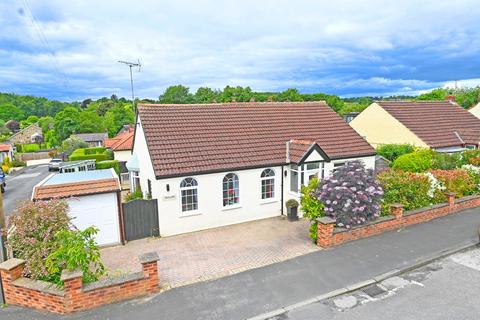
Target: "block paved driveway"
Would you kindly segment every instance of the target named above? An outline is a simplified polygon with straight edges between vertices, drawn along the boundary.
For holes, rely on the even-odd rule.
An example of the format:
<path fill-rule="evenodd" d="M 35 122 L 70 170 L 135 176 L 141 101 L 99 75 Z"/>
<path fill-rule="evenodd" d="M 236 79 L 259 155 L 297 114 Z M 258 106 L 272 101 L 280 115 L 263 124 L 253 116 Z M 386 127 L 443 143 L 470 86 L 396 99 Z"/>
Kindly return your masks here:
<path fill-rule="evenodd" d="M 267 219 L 163 238 L 149 238 L 130 242 L 122 246 L 101 249 L 102 259 L 110 274 L 114 275 L 124 272 L 132 272 L 142 270 L 138 261 L 138 256 L 143 253 L 154 251 L 158 252 L 160 258 L 159 265 L 159 274 L 162 287 L 166 289 L 180 286 L 200 281 L 209 280 L 282 261 L 319 250 L 308 237 L 309 222 L 305 220 L 291 222 L 281 217 Z"/>

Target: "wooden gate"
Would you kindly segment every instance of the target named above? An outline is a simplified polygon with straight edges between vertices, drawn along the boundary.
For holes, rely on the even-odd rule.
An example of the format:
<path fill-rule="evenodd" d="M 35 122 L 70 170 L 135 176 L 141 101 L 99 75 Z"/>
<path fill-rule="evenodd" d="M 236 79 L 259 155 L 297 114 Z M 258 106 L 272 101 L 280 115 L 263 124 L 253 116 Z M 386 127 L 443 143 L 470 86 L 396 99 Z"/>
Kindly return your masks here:
<path fill-rule="evenodd" d="M 127 241 L 151 237 L 159 236 L 159 227 L 157 203 L 157 199 L 146 200 L 138 199 L 122 204 L 124 221 L 125 237 Z"/>

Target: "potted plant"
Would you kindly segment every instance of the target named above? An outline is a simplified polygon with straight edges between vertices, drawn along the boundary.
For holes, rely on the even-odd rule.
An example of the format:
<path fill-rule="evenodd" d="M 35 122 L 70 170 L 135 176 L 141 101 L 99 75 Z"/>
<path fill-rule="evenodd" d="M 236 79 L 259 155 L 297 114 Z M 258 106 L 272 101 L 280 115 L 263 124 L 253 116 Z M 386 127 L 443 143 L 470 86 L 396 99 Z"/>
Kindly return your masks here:
<path fill-rule="evenodd" d="M 287 217 L 289 221 L 294 221 L 298 220 L 298 208 L 299 204 L 297 200 L 293 199 L 289 199 L 286 203 L 287 213 Z"/>

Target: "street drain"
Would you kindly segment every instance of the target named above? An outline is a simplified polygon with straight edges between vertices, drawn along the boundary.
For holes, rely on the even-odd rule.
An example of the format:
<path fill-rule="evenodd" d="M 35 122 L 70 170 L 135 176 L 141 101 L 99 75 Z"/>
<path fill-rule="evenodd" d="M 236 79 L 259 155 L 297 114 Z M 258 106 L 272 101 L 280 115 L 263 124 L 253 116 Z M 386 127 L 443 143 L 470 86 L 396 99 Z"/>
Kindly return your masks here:
<path fill-rule="evenodd" d="M 368 286 L 361 290 L 369 296 L 373 298 L 386 292 L 386 290 L 385 290 L 377 285 L 378 284 L 373 284 Z"/>

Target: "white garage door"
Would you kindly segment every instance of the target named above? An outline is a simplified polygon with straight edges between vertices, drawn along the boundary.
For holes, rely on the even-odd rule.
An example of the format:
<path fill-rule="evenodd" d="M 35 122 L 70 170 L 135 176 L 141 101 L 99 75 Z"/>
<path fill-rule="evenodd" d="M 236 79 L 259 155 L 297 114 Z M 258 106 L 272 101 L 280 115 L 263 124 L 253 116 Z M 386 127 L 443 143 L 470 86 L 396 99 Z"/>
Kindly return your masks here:
<path fill-rule="evenodd" d="M 82 230 L 90 226 L 94 226 L 98 228 L 99 232 L 96 237 L 97 243 L 100 245 L 108 245 L 120 243 L 120 239 L 118 218 L 117 199 L 115 193 L 106 193 L 79 197 L 68 199 L 68 203 L 70 207 L 70 216 L 73 218 L 72 223 L 78 228 Z"/>

